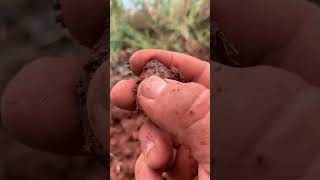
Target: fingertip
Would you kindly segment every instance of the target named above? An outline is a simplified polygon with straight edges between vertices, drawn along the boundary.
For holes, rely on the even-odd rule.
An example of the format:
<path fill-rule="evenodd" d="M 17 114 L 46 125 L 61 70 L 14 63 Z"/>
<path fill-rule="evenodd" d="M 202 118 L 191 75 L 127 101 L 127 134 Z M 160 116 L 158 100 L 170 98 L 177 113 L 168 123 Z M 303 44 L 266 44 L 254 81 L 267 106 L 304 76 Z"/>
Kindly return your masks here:
<path fill-rule="evenodd" d="M 142 49 L 144 50 L 139 50 L 137 51 L 130 57 L 129 62 L 130 69 L 132 70 L 135 75 L 139 75 L 142 71 L 143 68 L 147 62 L 153 58 L 155 58 L 167 65 L 169 65 L 162 59 L 168 59 L 167 56 L 172 52 L 168 51 L 159 49 Z"/>
<path fill-rule="evenodd" d="M 142 154 L 141 153 L 137 160 L 135 166 L 135 179 L 138 180 L 146 180 L 144 179 L 153 180 L 162 180 L 162 172 L 158 172 L 148 167 L 149 166 L 145 163 L 144 158 Z"/>
<path fill-rule="evenodd" d="M 131 69 L 135 75 L 140 75 L 144 66 L 152 59 L 156 59 L 164 65 L 170 69 L 172 68 L 180 70 L 178 71 L 183 77 L 184 81 L 192 81 L 197 82 L 209 87 L 210 83 L 210 71 L 208 71 L 210 68 L 210 64 L 197 58 L 191 56 L 186 54 L 158 49 L 143 49 L 145 50 L 140 50 L 136 52 L 130 57 L 129 64 Z"/>
<path fill-rule="evenodd" d="M 85 62 L 80 58 L 44 58 L 34 61 L 27 65 L 18 72 L 8 84 L 3 94 L 1 101 L 1 118 L 6 128 L 13 137 L 26 145 L 48 151 L 60 153 L 75 153 L 79 152 L 82 144 L 82 140 L 79 135 L 81 135 L 81 126 L 79 122 L 79 112 L 75 103 L 75 97 L 73 92 L 74 84 L 80 75 L 81 68 Z"/>
<path fill-rule="evenodd" d="M 139 135 L 140 147 L 143 153 L 146 164 L 152 169 L 157 170 L 163 170 L 167 168 L 170 164 L 172 162 L 173 156 L 173 144 L 170 138 L 170 135 L 165 131 L 161 130 L 152 123 L 150 122 L 146 122 L 142 127 L 139 132 Z"/>
<path fill-rule="evenodd" d="M 122 80 L 112 87 L 110 94 L 110 99 L 112 104 L 122 109 L 130 110 L 134 110 L 136 106 L 135 105 L 135 101 L 136 99 L 134 93 L 134 89 L 136 86 L 136 81 L 132 80 Z"/>
<path fill-rule="evenodd" d="M 150 99 L 156 99 L 160 97 L 162 93 L 166 88 L 168 83 L 163 79 L 157 76 L 152 76 L 142 81 L 138 87 L 137 93 L 138 97 L 143 96 Z"/>
<path fill-rule="evenodd" d="M 155 107 L 154 109 L 155 103 L 154 105 L 155 101 L 155 100 L 147 98 L 143 96 L 137 96 L 137 100 L 139 105 L 141 106 L 143 110 L 147 115 L 147 116 L 151 118 L 152 117 L 154 116 L 155 112 Z"/>
<path fill-rule="evenodd" d="M 139 75 L 141 71 L 139 71 L 143 68 L 142 67 L 148 58 L 149 50 L 143 49 L 145 50 L 139 50 L 132 54 L 132 55 L 129 60 L 129 64 L 130 68 L 133 72 L 135 75 Z"/>

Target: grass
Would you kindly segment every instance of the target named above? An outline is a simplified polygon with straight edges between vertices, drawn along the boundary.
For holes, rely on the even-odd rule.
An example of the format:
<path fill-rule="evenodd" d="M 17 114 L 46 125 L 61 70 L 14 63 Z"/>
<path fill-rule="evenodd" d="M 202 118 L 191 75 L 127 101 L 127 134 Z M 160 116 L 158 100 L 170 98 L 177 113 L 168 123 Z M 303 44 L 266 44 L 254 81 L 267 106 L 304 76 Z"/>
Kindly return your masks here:
<path fill-rule="evenodd" d="M 210 0 L 133 0 L 133 2 L 136 6 L 136 10 L 128 10 L 124 8 L 122 1 L 116 0 L 111 0 L 110 3 L 111 10 L 110 25 L 110 58 L 112 63 L 117 63 L 119 56 L 119 52 L 128 48 L 136 50 L 150 48 L 158 48 L 187 53 L 193 55 L 209 50 L 210 38 Z"/>

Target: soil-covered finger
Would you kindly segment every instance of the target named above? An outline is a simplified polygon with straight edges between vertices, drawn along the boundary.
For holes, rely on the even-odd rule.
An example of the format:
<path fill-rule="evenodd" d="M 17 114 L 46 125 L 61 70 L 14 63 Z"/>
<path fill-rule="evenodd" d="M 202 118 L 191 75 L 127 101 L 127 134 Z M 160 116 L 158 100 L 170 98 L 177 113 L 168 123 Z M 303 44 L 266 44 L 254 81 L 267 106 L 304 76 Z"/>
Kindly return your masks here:
<path fill-rule="evenodd" d="M 159 172 L 152 169 L 148 167 L 149 166 L 145 163 L 143 155 L 141 154 L 137 160 L 135 166 L 135 179 L 138 180 L 147 180 L 145 179 L 152 180 L 162 180 L 162 172 Z"/>
<path fill-rule="evenodd" d="M 151 168 L 155 170 L 158 170 L 167 168 L 172 160 L 173 156 L 173 144 L 168 133 L 162 130 L 157 127 L 151 122 L 146 122 L 141 128 L 139 132 L 139 137 L 140 147 L 143 153 L 145 160 L 146 164 Z"/>
<path fill-rule="evenodd" d="M 79 109 L 77 103 L 77 97 L 75 93 L 75 85 L 78 81 L 82 66 L 88 61 L 87 58 L 72 57 L 70 58 L 44 58 L 33 62 L 23 68 L 11 81 L 8 85 L 3 95 L 1 111 L 4 124 L 12 135 L 23 143 L 40 149 L 62 153 L 66 153 L 79 152 L 82 144 L 81 128 L 81 124 L 79 120 Z"/>
<path fill-rule="evenodd" d="M 122 109 L 131 110 L 135 110 L 136 106 L 136 98 L 134 92 L 135 87 L 136 89 L 136 81 L 132 80 L 122 80 L 112 87 L 110 95 L 110 99 L 112 104 Z"/>
<path fill-rule="evenodd" d="M 184 146 L 180 146 L 178 150 L 177 151 L 174 165 L 166 172 L 168 180 L 175 180 L 179 179 L 190 180 L 194 179 L 194 178 L 197 174 L 198 166 L 197 162 L 194 159 L 191 154 L 190 149 Z"/>
<path fill-rule="evenodd" d="M 85 0 L 58 0 L 61 6 L 62 16 L 62 22 L 68 29 L 73 36 L 78 40 L 80 44 L 91 48 L 99 39 L 101 37 L 104 30 L 107 26 L 107 15 L 109 10 L 108 3 L 104 0 L 95 0 L 91 1 Z"/>
<path fill-rule="evenodd" d="M 149 61 L 156 59 L 164 65 L 171 70 L 176 69 L 183 78 L 184 81 L 195 81 L 200 80 L 199 82 L 208 87 L 210 78 L 206 79 L 199 79 L 199 76 L 202 75 L 204 70 L 208 67 L 210 67 L 210 64 L 194 57 L 185 54 L 174 52 L 164 50 L 154 49 L 149 49 L 143 50 L 138 51 L 132 55 L 129 61 L 130 63 L 130 67 L 134 74 L 139 75 L 143 72 L 143 69 Z"/>
<path fill-rule="evenodd" d="M 93 76 L 89 86 L 88 93 L 87 103 L 88 115 L 88 122 L 83 122 L 83 126 L 87 142 L 86 147 L 86 151 L 91 151 L 96 154 L 101 155 L 107 156 L 107 153 L 109 149 L 109 125 L 108 127 L 109 121 L 109 98 L 108 94 L 109 94 L 108 90 L 109 84 L 106 80 L 109 67 L 109 64 L 106 62 L 99 67 Z"/>
<path fill-rule="evenodd" d="M 152 59 L 154 60 L 151 60 L 145 65 L 141 74 L 140 75 L 135 87 L 134 92 L 135 96 L 137 93 L 137 89 L 140 83 L 144 80 L 152 76 L 154 76 L 159 77 L 163 79 L 172 79 L 178 81 L 183 81 L 183 78 L 177 69 L 169 69 L 159 61 L 156 59 Z M 137 106 L 137 110 L 139 111 L 143 111 L 139 103 L 139 101 L 138 100 L 136 104 Z"/>
<path fill-rule="evenodd" d="M 208 112 L 209 104 L 204 102 L 210 99 L 206 99 L 202 96 L 207 96 L 209 90 L 203 86 L 199 84 L 195 83 L 182 83 L 175 81 L 164 80 L 154 76 L 147 79 L 141 83 L 138 89 L 138 99 L 139 103 L 146 114 L 152 121 L 162 128 L 168 131 L 177 135 L 182 130 L 196 121 L 200 119 Z M 152 93 L 148 93 L 153 88 L 155 88 L 154 82 L 161 83 L 164 87 L 158 95 L 152 99 L 149 98 Z M 197 109 L 193 109 L 193 104 L 198 101 L 196 100 L 200 98 L 199 106 Z"/>
<path fill-rule="evenodd" d="M 273 51 L 278 51 L 292 41 L 294 37 L 304 24 L 306 16 L 311 10 L 311 4 L 306 1 L 296 0 L 281 0 L 283 1 L 273 0 L 268 1 L 260 0 L 249 0 L 245 1 L 229 0 L 215 0 L 210 3 L 211 9 L 214 12 L 213 19 L 219 23 L 219 26 L 226 36 L 235 46 L 240 51 L 239 59 L 242 65 L 254 65 L 259 64 L 263 57 Z M 273 28 L 275 27 L 282 27 L 280 28 Z M 252 16 L 254 13 L 255 17 Z"/>

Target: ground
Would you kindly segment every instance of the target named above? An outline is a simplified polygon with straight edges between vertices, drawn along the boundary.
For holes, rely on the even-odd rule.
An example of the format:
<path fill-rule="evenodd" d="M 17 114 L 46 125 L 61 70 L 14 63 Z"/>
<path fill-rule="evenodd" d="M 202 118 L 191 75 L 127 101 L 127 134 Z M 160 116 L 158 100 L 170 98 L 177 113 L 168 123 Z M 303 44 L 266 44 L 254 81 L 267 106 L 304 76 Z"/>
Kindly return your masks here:
<path fill-rule="evenodd" d="M 134 179 L 134 169 L 135 161 L 140 153 L 140 150 L 138 146 L 138 142 L 137 138 L 138 134 L 138 130 L 142 124 L 144 117 L 138 114 L 121 110 L 115 107 L 111 107 L 112 117 L 110 124 L 111 125 L 110 130 L 110 156 L 111 160 L 110 165 L 110 175 L 111 179 L 123 180 L 128 179 Z"/>

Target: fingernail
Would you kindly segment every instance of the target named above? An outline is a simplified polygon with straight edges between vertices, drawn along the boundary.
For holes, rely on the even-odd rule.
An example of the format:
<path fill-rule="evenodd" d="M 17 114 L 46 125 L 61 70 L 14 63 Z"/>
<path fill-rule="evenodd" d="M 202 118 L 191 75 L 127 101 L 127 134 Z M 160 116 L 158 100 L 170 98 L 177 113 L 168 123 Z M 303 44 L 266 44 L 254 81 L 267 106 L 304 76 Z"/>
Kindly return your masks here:
<path fill-rule="evenodd" d="M 154 99 L 158 97 L 163 91 L 167 85 L 166 81 L 156 76 L 152 76 L 141 82 L 141 83 L 138 90 L 138 94 L 139 94 L 145 97 L 150 99 Z M 140 94 L 139 92 L 140 90 Z"/>

